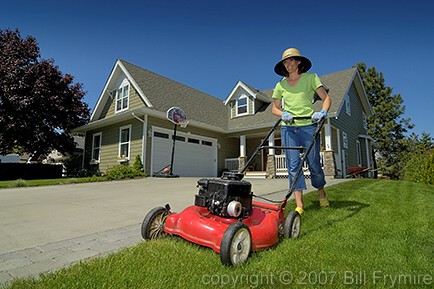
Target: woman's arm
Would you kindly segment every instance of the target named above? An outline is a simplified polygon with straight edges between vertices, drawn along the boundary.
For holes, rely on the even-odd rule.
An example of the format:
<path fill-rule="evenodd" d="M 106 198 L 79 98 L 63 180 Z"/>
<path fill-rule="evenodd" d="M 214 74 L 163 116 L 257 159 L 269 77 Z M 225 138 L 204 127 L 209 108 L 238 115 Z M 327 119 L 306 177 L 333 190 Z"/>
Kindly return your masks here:
<path fill-rule="evenodd" d="M 275 115 L 279 117 L 281 117 L 282 112 L 281 107 L 281 100 L 279 99 L 274 99 L 273 103 L 272 112 Z"/>
<path fill-rule="evenodd" d="M 331 103 L 331 99 L 327 92 L 324 88 L 323 85 L 316 90 L 317 95 L 320 97 L 323 102 L 322 106 L 322 110 L 328 111 L 330 109 Z M 273 108 L 274 110 L 274 107 Z"/>

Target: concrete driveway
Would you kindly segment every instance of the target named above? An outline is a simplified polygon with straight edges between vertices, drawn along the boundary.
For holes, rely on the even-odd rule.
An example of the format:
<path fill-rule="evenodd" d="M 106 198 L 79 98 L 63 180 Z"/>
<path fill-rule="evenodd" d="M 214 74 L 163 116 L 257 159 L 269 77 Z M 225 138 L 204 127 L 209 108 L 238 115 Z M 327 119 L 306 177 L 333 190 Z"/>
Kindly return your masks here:
<path fill-rule="evenodd" d="M 194 196 L 197 192 L 196 186 L 198 178 L 184 178 L 146 178 L 134 180 L 24 188 L 0 189 L 0 282 L 9 281 L 14 277 L 35 276 L 39 273 L 54 270 L 66 266 L 82 259 L 97 256 L 141 241 L 140 230 L 141 222 L 148 211 L 157 206 L 163 206 L 168 202 L 174 211 L 180 211 L 186 207 L 194 204 Z M 288 188 L 288 179 L 245 179 L 252 183 L 252 191 L 257 195 L 265 195 L 278 200 L 282 199 Z M 328 180 L 328 185 L 336 183 L 343 180 Z"/>

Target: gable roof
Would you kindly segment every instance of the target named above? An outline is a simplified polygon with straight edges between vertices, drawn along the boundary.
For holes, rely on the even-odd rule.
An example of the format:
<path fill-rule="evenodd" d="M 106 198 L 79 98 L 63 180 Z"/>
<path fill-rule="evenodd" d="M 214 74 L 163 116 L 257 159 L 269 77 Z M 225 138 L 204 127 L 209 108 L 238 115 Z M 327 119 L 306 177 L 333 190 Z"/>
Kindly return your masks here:
<path fill-rule="evenodd" d="M 331 106 L 329 110 L 329 115 L 333 117 L 338 115 L 340 110 L 342 107 L 343 101 L 348 92 L 350 88 L 352 83 L 354 82 L 360 100 L 367 115 L 372 114 L 372 109 L 370 105 L 366 94 L 361 81 L 360 75 L 356 67 L 352 67 L 352 68 L 340 71 L 325 75 L 320 77 L 322 82 L 329 88 L 329 94 L 332 100 Z M 321 102 L 317 102 L 315 106 L 316 111 L 321 109 Z"/>
<path fill-rule="evenodd" d="M 329 111 L 330 118 L 337 116 L 342 106 L 343 101 L 351 86 L 354 80 L 359 97 L 368 117 L 372 112 L 370 105 L 363 87 L 357 68 L 353 68 L 320 76 L 322 82 L 327 88 L 332 101 Z M 233 131 L 253 129 L 268 127 L 272 125 L 277 119 L 272 113 L 272 97 L 273 89 L 271 89 L 260 92 L 269 99 L 269 103 L 265 102 L 263 103 L 263 107 L 254 115 L 248 115 L 231 119 L 228 125 L 228 130 Z M 317 101 L 314 105 L 315 110 L 318 111 L 322 108 L 322 101 Z"/>
<path fill-rule="evenodd" d="M 264 93 L 250 85 L 242 81 L 238 81 L 236 85 L 235 85 L 233 89 L 224 102 L 225 106 L 226 105 L 232 100 L 236 98 L 236 91 L 241 88 L 254 98 L 264 102 L 271 102 L 272 100 Z"/>
<path fill-rule="evenodd" d="M 128 79 L 144 102 L 147 109 L 165 113 L 170 108 L 176 106 L 180 108 L 187 113 L 187 118 L 191 121 L 196 121 L 221 128 L 226 128 L 229 115 L 229 109 L 223 105 L 223 101 L 193 88 L 140 67 L 123 60 L 118 59 L 115 65 L 104 89 L 97 103 L 95 110 L 92 115 L 91 121 L 96 121 L 103 108 L 105 103 L 108 99 L 109 95 L 106 91 L 110 91 L 110 83 L 114 82 L 114 78 L 122 72 Z"/>
<path fill-rule="evenodd" d="M 270 127 L 278 119 L 272 113 L 272 97 L 273 89 L 261 91 L 241 81 L 237 82 L 234 89 L 225 101 L 207 94 L 183 84 L 122 60 L 118 58 L 91 117 L 91 123 L 99 122 L 98 118 L 109 96 L 110 88 L 115 88 L 114 83 L 119 75 L 125 75 L 136 90 L 143 101 L 144 105 L 141 111 L 152 112 L 156 115 L 165 116 L 165 111 L 176 105 L 185 111 L 191 124 L 206 125 L 209 129 L 229 132 L 233 132 Z M 329 93 L 332 99 L 332 103 L 329 114 L 332 117 L 337 115 L 341 107 L 343 100 L 354 81 L 363 106 L 369 116 L 371 109 L 358 72 L 356 67 L 345 70 L 321 76 L 321 80 L 329 89 Z M 230 107 L 224 104 L 229 102 L 234 92 L 239 86 L 249 92 L 262 103 L 254 115 L 247 115 L 230 119 Z M 321 110 L 321 100 L 314 105 L 316 110 Z"/>

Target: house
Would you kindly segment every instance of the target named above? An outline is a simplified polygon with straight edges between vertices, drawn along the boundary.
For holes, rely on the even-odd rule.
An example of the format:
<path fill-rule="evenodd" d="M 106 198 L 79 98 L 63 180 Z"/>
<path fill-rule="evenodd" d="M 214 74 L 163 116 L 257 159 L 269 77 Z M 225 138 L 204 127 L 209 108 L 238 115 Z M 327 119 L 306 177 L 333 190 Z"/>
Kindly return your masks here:
<path fill-rule="evenodd" d="M 226 99 L 222 100 L 122 60 L 117 60 L 93 111 L 89 123 L 73 131 L 85 136 L 84 167 L 97 166 L 102 173 L 120 163 L 131 165 L 137 155 L 141 158 L 146 174 L 151 175 L 170 164 L 174 126 L 166 117 L 166 112 L 173 107 L 180 107 L 187 115 L 189 122 L 186 127 L 177 126 L 173 171 L 176 175 L 199 177 L 203 176 L 212 177 L 220 176 L 223 170 L 238 170 L 254 152 L 278 118 L 271 113 L 272 103 L 272 90 L 260 91 L 242 81 L 238 81 Z M 348 167 L 371 167 L 373 162 L 371 144 L 372 140 L 367 133 L 367 119 L 372 113 L 360 76 L 356 68 L 352 68 L 322 76 L 322 80 L 329 89 L 329 93 L 332 98 L 332 104 L 322 135 L 322 151 L 325 171 L 328 176 L 345 177 Z M 248 174 L 272 178 L 287 174 L 283 155 L 279 149 L 267 149 L 249 167 Z M 280 145 L 280 131 L 276 130 L 271 136 L 269 141 L 270 145 Z"/>

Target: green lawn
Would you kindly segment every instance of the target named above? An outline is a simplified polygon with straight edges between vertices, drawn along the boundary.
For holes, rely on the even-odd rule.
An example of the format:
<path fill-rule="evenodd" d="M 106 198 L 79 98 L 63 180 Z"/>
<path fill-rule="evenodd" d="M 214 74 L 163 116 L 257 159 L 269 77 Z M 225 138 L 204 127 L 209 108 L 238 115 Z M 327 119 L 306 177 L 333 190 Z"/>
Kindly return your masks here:
<path fill-rule="evenodd" d="M 434 186 L 398 181 L 358 179 L 328 187 L 331 208 L 320 209 L 315 192 L 305 196 L 305 213 L 302 218 L 302 236 L 295 240 L 283 239 L 277 246 L 265 251 L 253 253 L 246 263 L 239 267 L 229 268 L 221 265 L 219 256 L 211 250 L 174 237 L 160 240 L 144 242 L 106 257 L 83 262 L 51 274 L 42 276 L 39 280 L 26 279 L 13 281 L 8 288 L 273 288 L 303 287 L 320 288 L 347 288 L 352 287 L 375 288 L 433 288 L 434 224 Z M 288 207 L 295 207 L 291 202 Z"/>
<path fill-rule="evenodd" d="M 25 187 L 43 186 L 60 185 L 67 184 L 84 183 L 91 182 L 106 181 L 106 179 L 102 177 L 85 177 L 81 178 L 71 178 L 49 179 L 26 180 L 21 179 L 4 181 L 0 181 L 0 189 L 4 188 Z"/>

